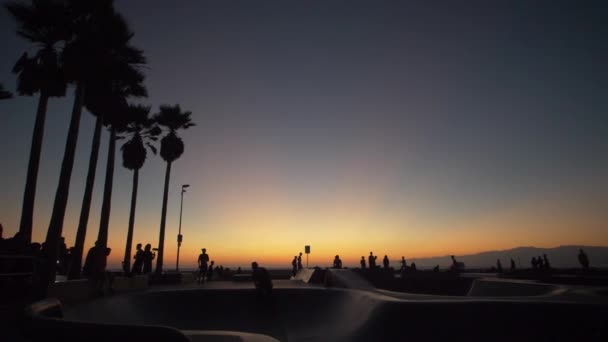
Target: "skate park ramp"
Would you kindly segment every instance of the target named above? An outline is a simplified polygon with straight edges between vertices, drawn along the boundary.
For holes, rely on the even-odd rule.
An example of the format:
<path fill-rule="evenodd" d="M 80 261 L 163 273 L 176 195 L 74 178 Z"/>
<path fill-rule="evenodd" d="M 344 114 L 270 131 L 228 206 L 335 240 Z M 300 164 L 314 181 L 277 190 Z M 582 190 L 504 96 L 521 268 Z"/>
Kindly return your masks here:
<path fill-rule="evenodd" d="M 109 327 L 122 325 L 170 327 L 183 332 L 202 331 L 234 331 L 269 336 L 280 341 L 392 341 L 396 340 L 433 341 L 452 339 L 456 336 L 470 341 L 505 340 L 545 340 L 564 341 L 575 340 L 598 341 L 607 339 L 608 311 L 604 305 L 561 302 L 548 302 L 532 300 L 470 299 L 449 300 L 434 297 L 423 300 L 401 300 L 370 291 L 347 289 L 307 287 L 301 288 L 277 288 L 269 298 L 259 298 L 253 289 L 184 289 L 151 291 L 114 296 L 65 308 L 65 319 L 89 323 L 102 323 Z"/>

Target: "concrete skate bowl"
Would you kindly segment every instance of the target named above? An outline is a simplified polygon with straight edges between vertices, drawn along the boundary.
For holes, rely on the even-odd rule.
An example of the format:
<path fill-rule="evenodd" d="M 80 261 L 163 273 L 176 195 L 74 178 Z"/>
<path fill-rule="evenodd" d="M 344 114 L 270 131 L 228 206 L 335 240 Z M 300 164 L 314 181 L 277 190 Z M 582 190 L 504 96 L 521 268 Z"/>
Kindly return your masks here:
<path fill-rule="evenodd" d="M 355 269 L 354 272 L 372 284 L 376 288 L 390 291 L 399 292 L 448 296 L 465 296 L 469 292 L 474 278 L 468 278 L 460 277 L 458 273 L 448 272 L 432 272 L 422 271 L 405 273 L 402 278 L 395 277 L 393 272 L 382 269 L 373 270 L 365 269 Z"/>
<path fill-rule="evenodd" d="M 562 287 L 555 285 L 531 282 L 532 281 L 519 281 L 495 279 L 475 279 L 472 284 L 466 296 L 481 297 L 526 297 L 559 295 L 563 291 Z"/>
<path fill-rule="evenodd" d="M 187 332 L 205 330 L 246 332 L 267 335 L 282 341 L 347 341 L 354 340 L 378 306 L 383 304 L 380 295 L 362 291 L 318 288 L 292 289 L 280 288 L 274 290 L 270 298 L 259 298 L 253 289 L 189 289 L 153 291 L 120 295 L 80 304 L 65 308 L 65 319 L 90 323 L 99 323 L 115 325 L 152 326 L 164 326 Z"/>
<path fill-rule="evenodd" d="M 345 289 L 310 288 L 286 289 L 275 289 L 271 298 L 258 298 L 253 289 L 197 289 L 161 290 L 117 295 L 64 308 L 64 320 L 52 319 L 34 329 L 43 339 L 32 340 L 57 340 L 58 335 L 62 341 L 90 340 L 109 341 L 145 340 L 150 341 L 240 341 L 282 341 L 429 341 L 462 340 L 475 341 L 536 341 L 541 340 L 564 341 L 608 341 L 608 309 L 602 305 L 525 300 L 475 299 L 442 299 L 438 297 L 422 300 L 400 300 L 369 291 Z M 231 331 L 249 333 L 262 339 L 245 338 L 236 334 L 205 336 L 203 331 Z"/>

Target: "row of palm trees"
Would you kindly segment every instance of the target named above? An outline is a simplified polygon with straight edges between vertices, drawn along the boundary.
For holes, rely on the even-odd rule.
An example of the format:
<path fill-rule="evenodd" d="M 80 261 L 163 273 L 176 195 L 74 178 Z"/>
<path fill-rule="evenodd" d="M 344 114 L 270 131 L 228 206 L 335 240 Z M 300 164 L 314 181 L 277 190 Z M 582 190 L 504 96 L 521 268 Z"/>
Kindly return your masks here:
<path fill-rule="evenodd" d="M 128 139 L 121 148 L 124 167 L 133 170 L 133 186 L 124 263 L 125 271 L 129 270 L 135 214 L 139 169 L 143 166 L 149 149 L 156 155 L 154 144 L 163 133 L 160 155 L 167 163 L 160 228 L 159 247 L 156 272 L 162 273 L 167 199 L 171 165 L 184 152 L 184 144 L 177 134 L 178 130 L 192 127 L 191 112 L 181 110 L 180 106 L 161 105 L 159 113 L 150 117 L 151 107 L 129 103 L 130 99 L 147 97 L 143 68 L 147 62 L 143 52 L 131 44 L 133 34 L 123 16 L 115 10 L 112 0 L 32 0 L 25 2 L 9 2 L 5 7 L 18 24 L 17 34 L 38 48 L 32 56 L 26 52 L 18 59 L 13 70 L 17 75 L 17 95 L 39 97 L 24 194 L 19 232 L 27 241 L 31 241 L 35 196 L 47 105 L 50 98 L 64 96 L 69 85 L 74 87 L 74 99 L 59 179 L 46 238 L 46 272 L 42 276 L 47 281 L 54 280 L 54 264 L 57 259 L 67 203 L 82 110 L 84 106 L 96 119 L 85 187 L 69 278 L 79 278 L 95 177 L 102 130 L 106 126 L 110 136 L 97 245 L 103 249 L 107 246 L 116 146 L 117 139 Z"/>

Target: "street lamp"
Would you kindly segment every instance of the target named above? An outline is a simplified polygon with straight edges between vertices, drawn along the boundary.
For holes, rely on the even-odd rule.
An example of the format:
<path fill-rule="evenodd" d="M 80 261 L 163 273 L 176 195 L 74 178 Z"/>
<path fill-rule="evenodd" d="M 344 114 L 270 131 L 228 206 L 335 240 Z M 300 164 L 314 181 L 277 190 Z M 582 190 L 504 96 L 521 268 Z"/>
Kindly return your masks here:
<path fill-rule="evenodd" d="M 179 272 L 179 261 L 180 249 L 183 238 L 182 234 L 181 233 L 182 213 L 183 207 L 183 195 L 186 191 L 186 188 L 190 187 L 189 186 L 189 184 L 183 184 L 182 187 L 181 193 L 180 212 L 179 225 L 179 229 L 177 237 L 177 243 L 178 245 L 177 250 L 176 271 L 177 272 Z"/>

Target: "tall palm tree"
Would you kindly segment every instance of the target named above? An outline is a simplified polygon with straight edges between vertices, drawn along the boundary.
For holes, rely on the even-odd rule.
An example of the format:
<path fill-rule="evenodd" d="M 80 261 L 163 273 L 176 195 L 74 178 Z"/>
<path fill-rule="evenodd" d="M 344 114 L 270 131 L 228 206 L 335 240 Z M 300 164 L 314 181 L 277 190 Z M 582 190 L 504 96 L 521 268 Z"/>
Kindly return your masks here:
<path fill-rule="evenodd" d="M 110 126 L 115 122 L 114 116 L 122 111 L 124 101 L 119 99 L 123 97 L 147 97 L 147 91 L 143 85 L 144 75 L 139 71 L 139 67 L 146 62 L 141 51 L 126 45 L 119 55 L 118 53 L 114 62 L 114 69 L 102 75 L 92 84 L 87 87 L 88 91 L 85 100 L 86 105 L 90 112 L 96 117 L 96 121 L 89 162 L 89 166 L 83 198 L 72 263 L 70 269 L 69 278 L 74 279 L 80 276 L 82 258 L 87 227 L 90 210 L 100 142 L 101 129 L 103 125 Z"/>
<path fill-rule="evenodd" d="M 18 75 L 17 90 L 18 95 L 32 96 L 38 92 L 39 98 L 29 158 L 27 175 L 23 199 L 19 230 L 27 241 L 31 241 L 35 195 L 47 107 L 49 97 L 61 97 L 65 96 L 67 84 L 62 72 L 59 62 L 59 50 L 63 44 L 70 36 L 68 27 L 69 21 L 64 5 L 55 1 L 38 1 L 29 3 L 15 2 L 6 3 L 5 7 L 18 24 L 17 34 L 39 48 L 31 58 L 26 52 L 19 58 L 12 71 Z M 10 93 L 0 91 L 0 98 L 10 97 Z"/>
<path fill-rule="evenodd" d="M 131 138 L 121 147 L 123 162 L 123 166 L 128 169 L 133 171 L 132 194 L 125 253 L 123 264 L 123 270 L 127 275 L 130 271 L 130 265 L 134 225 L 138 185 L 138 177 L 139 171 L 144 165 L 147 155 L 146 145 L 154 154 L 158 153 L 156 149 L 152 144 L 160 133 L 160 128 L 154 124 L 154 120 L 149 117 L 150 107 L 139 105 L 130 105 L 128 112 L 129 122 L 125 130 L 126 136 Z"/>
<path fill-rule="evenodd" d="M 0 100 L 3 99 L 7 99 L 12 98 L 12 94 L 8 91 L 5 90 L 2 84 L 0 84 Z"/>
<path fill-rule="evenodd" d="M 124 47 L 124 36 L 120 33 L 126 26 L 126 21 L 113 9 L 113 0 L 93 0 L 89 1 L 67 0 L 71 4 L 69 8 L 73 18 L 71 26 L 74 36 L 65 46 L 62 54 L 63 66 L 69 81 L 75 84 L 75 96 L 61 169 L 51 217 L 46 238 L 46 256 L 47 262 L 42 281 L 51 282 L 55 278 L 54 265 L 58 254 L 59 242 L 62 232 L 78 135 L 80 119 L 85 96 L 85 88 L 92 84 L 102 75 L 109 74 L 115 67 L 113 62 L 118 51 Z"/>
<path fill-rule="evenodd" d="M 184 151 L 184 142 L 178 137 L 177 132 L 180 129 L 186 129 L 195 125 L 191 120 L 191 111 L 182 111 L 179 105 L 172 106 L 168 105 L 161 105 L 159 113 L 155 115 L 155 119 L 158 124 L 168 130 L 168 134 L 162 137 L 160 155 L 167 164 L 166 169 L 161 217 L 159 240 L 156 270 L 156 274 L 159 275 L 162 273 L 164 249 L 165 226 L 166 220 L 167 204 L 168 192 L 171 168 L 172 163 L 180 157 Z"/>

